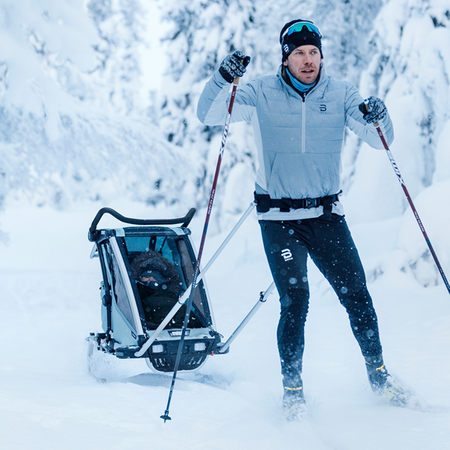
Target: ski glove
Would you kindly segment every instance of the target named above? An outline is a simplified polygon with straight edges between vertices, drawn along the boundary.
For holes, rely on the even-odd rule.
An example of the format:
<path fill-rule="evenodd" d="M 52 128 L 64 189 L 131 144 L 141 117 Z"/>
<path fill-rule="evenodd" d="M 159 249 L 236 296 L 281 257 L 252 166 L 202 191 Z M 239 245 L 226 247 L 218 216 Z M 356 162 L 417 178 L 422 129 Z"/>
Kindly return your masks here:
<path fill-rule="evenodd" d="M 376 123 L 385 118 L 387 113 L 387 109 L 383 101 L 376 97 L 372 96 L 367 99 L 361 104 L 359 106 L 360 111 L 364 114 L 363 118 L 365 119 L 368 124 Z"/>
<path fill-rule="evenodd" d="M 250 62 L 251 58 L 240 51 L 236 51 L 232 54 L 227 56 L 222 62 L 220 66 L 219 71 L 222 76 L 227 82 L 232 83 L 234 79 L 238 77 L 242 77 L 246 70 L 246 68 Z"/>

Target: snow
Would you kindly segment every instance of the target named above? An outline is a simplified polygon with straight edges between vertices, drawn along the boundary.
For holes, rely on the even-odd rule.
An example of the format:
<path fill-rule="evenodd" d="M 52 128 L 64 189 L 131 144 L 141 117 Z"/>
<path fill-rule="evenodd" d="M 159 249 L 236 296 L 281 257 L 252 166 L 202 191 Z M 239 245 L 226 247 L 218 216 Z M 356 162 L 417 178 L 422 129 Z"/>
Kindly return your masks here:
<path fill-rule="evenodd" d="M 282 419 L 280 370 L 276 344 L 276 329 L 279 311 L 277 295 L 273 293 L 232 345 L 229 355 L 212 356 L 198 373 L 179 373 L 170 410 L 172 420 L 165 423 L 159 418 L 165 411 L 171 377 L 150 372 L 143 361 L 123 361 L 110 357 L 107 383 L 99 383 L 87 372 L 85 339 L 90 332 L 100 332 L 99 261 L 88 259 L 92 244 L 87 241 L 87 228 L 101 204 L 79 202 L 62 212 L 46 206 L 39 208 L 21 200 L 9 202 L 2 217 L 2 228 L 9 233 L 9 244 L 1 246 L 0 277 L 2 359 L 0 363 L 0 430 L 3 448 L 10 450 L 29 449 L 131 449 L 142 447 L 169 449 L 181 447 L 192 449 L 266 449 L 300 447 L 306 449 L 387 449 L 449 449 L 450 398 L 448 348 L 450 337 L 450 297 L 441 281 L 437 286 L 421 287 L 411 271 L 401 271 L 402 260 L 394 243 L 403 218 L 353 226 L 353 233 L 370 279 L 369 287 L 376 304 L 387 368 L 417 392 L 427 406 L 427 413 L 387 406 L 372 394 L 367 382 L 363 360 L 351 332 L 345 312 L 328 286 L 314 267 L 310 268 L 312 299 L 307 323 L 304 368 L 305 393 L 309 409 L 308 417 L 302 423 L 287 423 Z M 247 220 L 206 276 L 218 330 L 227 338 L 271 282 L 254 213 Z M 180 216 L 185 210 L 146 207 L 139 203 L 118 201 L 112 207 L 129 216 L 143 217 Z M 204 257 L 204 265 L 226 235 L 212 233 L 207 239 Z M 194 242 L 199 242 L 205 212 L 199 210 L 191 226 Z M 413 243 L 419 240 L 413 228 L 402 226 L 402 240 Z M 99 226 L 117 226 L 113 219 L 104 218 Z M 446 243 L 445 237 L 438 236 L 440 243 Z M 384 267 L 383 276 L 375 269 Z M 430 239 L 436 237 L 431 226 Z"/>
<path fill-rule="evenodd" d="M 202 128 L 195 116 L 195 103 L 210 73 L 231 48 L 241 48 L 253 57 L 244 80 L 276 71 L 279 61 L 278 32 L 290 15 L 316 20 L 324 34 L 324 52 L 328 73 L 358 82 L 362 96 L 376 95 L 386 100 L 397 134 L 391 149 L 446 275 L 450 276 L 449 213 L 450 65 L 448 0 L 387 0 L 376 5 L 365 0 L 292 2 L 218 1 L 62 0 L 0 0 L 0 319 L 0 446 L 2 450 L 182 448 L 205 450 L 300 448 L 308 450 L 450 449 L 450 388 L 449 384 L 450 298 L 384 150 L 375 151 L 348 135 L 343 156 L 343 201 L 348 221 L 366 269 L 369 287 L 377 310 L 387 369 L 415 391 L 425 406 L 424 412 L 389 407 L 373 395 L 367 382 L 364 364 L 344 310 L 314 265 L 310 267 L 311 301 L 306 330 L 304 381 L 308 415 L 301 423 L 286 423 L 281 414 L 282 387 L 276 337 L 279 308 L 277 294 L 273 293 L 233 344 L 228 355 L 210 357 L 199 373 L 179 373 L 170 410 L 172 421 L 162 422 L 172 376 L 150 372 L 144 361 L 122 361 L 108 356 L 102 367 L 108 382 L 100 383 L 87 372 L 85 337 L 101 330 L 98 260 L 89 260 L 92 244 L 87 241 L 87 230 L 98 209 L 107 205 L 130 217 L 153 218 L 184 215 L 192 205 L 199 209 L 191 227 L 196 245 L 200 242 L 207 201 L 223 130 Z M 228 337 L 272 282 L 255 216 L 253 212 L 206 276 L 219 332 Z M 203 259 L 204 266 L 252 200 L 256 159 L 252 134 L 246 124 L 233 124 L 230 130 Z M 99 225 L 114 228 L 118 222 L 106 217 Z M 162 34 L 170 37 L 163 45 L 155 40 Z"/>

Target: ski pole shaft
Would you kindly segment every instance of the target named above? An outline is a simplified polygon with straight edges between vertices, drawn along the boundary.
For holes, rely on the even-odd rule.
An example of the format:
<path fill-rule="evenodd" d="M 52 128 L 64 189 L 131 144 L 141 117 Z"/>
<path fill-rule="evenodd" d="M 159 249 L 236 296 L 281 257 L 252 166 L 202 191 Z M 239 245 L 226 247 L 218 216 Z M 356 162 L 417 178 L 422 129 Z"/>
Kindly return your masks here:
<path fill-rule="evenodd" d="M 206 273 L 225 247 L 227 246 L 229 242 L 243 223 L 250 214 L 256 205 L 256 203 L 252 202 L 247 209 L 240 219 L 214 254 L 208 262 L 206 266 L 201 270 L 200 276 Z"/>
<path fill-rule="evenodd" d="M 173 375 L 166 408 L 164 414 L 160 417 L 165 421 L 170 420 L 169 411 L 179 365 L 187 328 L 195 290 L 200 269 L 201 261 L 213 204 L 222 160 L 225 147 L 235 99 L 239 78 L 238 76 L 233 82 L 233 86 L 230 99 L 226 121 L 224 127 L 219 154 L 209 200 L 203 230 L 201 242 L 199 247 L 197 260 L 190 292 L 189 298 L 186 303 L 186 313 L 184 319 L 180 341 L 176 357 Z"/>
<path fill-rule="evenodd" d="M 386 141 L 383 133 L 380 127 L 379 123 L 374 123 L 374 125 L 385 149 L 392 166 L 397 177 L 400 183 L 404 193 L 415 217 L 420 229 L 425 240 L 436 265 L 446 287 L 450 294 L 450 285 L 433 247 L 424 227 L 417 210 L 410 195 L 397 165 Z"/>

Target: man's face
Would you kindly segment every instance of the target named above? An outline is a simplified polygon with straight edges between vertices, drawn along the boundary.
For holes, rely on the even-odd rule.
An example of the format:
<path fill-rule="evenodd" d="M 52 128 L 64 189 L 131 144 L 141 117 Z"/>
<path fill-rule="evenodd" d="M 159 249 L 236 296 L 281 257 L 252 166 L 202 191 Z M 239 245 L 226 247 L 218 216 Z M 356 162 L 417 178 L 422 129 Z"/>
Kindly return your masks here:
<path fill-rule="evenodd" d="M 296 79 L 305 84 L 311 84 L 315 82 L 319 74 L 320 66 L 322 58 L 319 50 L 316 46 L 310 45 L 303 45 L 296 48 L 283 63 L 289 70 L 289 71 Z"/>

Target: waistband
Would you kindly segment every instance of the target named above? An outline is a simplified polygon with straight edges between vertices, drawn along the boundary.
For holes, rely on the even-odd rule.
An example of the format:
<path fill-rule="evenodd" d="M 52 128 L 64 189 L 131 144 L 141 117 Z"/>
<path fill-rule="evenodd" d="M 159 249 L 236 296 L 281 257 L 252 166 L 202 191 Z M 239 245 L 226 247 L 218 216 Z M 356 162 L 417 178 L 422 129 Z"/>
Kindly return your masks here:
<path fill-rule="evenodd" d="M 281 212 L 289 212 L 290 209 L 306 209 L 315 208 L 319 206 L 324 206 L 324 208 L 331 210 L 331 204 L 339 200 L 339 196 L 343 191 L 339 191 L 338 193 L 328 196 L 315 198 L 293 199 L 289 198 L 273 199 L 267 194 L 260 194 L 254 193 L 254 197 L 255 199 L 257 212 L 262 213 L 268 212 L 272 208 L 279 208 Z"/>

